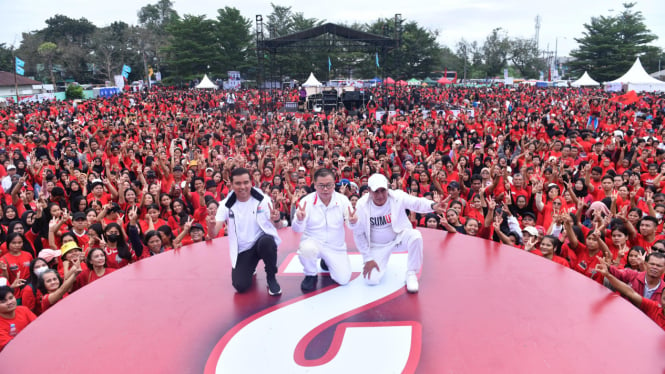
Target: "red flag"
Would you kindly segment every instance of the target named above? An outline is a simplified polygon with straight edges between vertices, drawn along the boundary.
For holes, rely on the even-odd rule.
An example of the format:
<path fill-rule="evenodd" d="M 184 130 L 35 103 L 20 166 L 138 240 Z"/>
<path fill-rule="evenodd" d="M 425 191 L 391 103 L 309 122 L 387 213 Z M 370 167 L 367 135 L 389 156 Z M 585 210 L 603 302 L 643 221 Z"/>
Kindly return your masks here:
<path fill-rule="evenodd" d="M 615 102 L 617 102 L 624 105 L 629 105 L 639 101 L 639 97 L 638 96 L 634 90 L 632 90 L 623 95 L 617 96 L 611 99 L 610 100 L 610 101 Z"/>

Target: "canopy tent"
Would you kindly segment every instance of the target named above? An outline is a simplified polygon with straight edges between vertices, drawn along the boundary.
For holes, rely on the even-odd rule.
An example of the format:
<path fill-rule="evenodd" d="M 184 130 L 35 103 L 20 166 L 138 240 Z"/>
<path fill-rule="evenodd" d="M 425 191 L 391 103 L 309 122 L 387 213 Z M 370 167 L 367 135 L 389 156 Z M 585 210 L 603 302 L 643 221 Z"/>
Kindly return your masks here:
<path fill-rule="evenodd" d="M 441 77 L 441 78 L 437 80 L 437 83 L 441 85 L 453 84 L 451 83 L 453 82 L 445 77 Z"/>
<path fill-rule="evenodd" d="M 429 77 L 426 77 L 423 82 L 429 85 L 433 85 L 437 84 L 437 81 Z"/>
<path fill-rule="evenodd" d="M 395 80 L 390 77 L 387 77 L 384 81 L 383 83 L 387 85 L 388 84 L 395 84 Z"/>
<path fill-rule="evenodd" d="M 407 82 L 403 80 L 400 80 L 396 82 L 396 85 L 401 86 L 406 86 L 408 83 Z"/>
<path fill-rule="evenodd" d="M 628 91 L 633 90 L 637 92 L 644 92 L 665 91 L 665 82 L 661 81 L 650 76 L 644 69 L 638 57 L 632 67 L 621 77 L 612 81 L 608 82 L 611 85 L 621 84 Z"/>
<path fill-rule="evenodd" d="M 207 74 L 206 73 L 200 83 L 195 87 L 198 89 L 216 89 L 219 87 L 213 83 L 207 76 Z"/>
<path fill-rule="evenodd" d="M 571 83 L 572 88 L 573 87 L 594 86 L 598 86 L 601 84 L 590 77 L 586 71 L 585 71 L 583 75 L 577 80 Z"/>
<path fill-rule="evenodd" d="M 368 82 L 376 84 L 379 83 L 383 82 L 382 81 L 380 78 L 376 77 L 373 78 L 368 81 Z"/>
<path fill-rule="evenodd" d="M 419 80 L 415 78 L 413 78 L 407 81 L 408 85 L 413 86 L 421 85 L 422 82 Z"/>
<path fill-rule="evenodd" d="M 310 72 L 310 74 L 308 78 L 302 85 L 305 89 L 307 96 L 319 93 L 321 90 L 323 86 L 323 84 L 316 78 L 312 72 Z"/>

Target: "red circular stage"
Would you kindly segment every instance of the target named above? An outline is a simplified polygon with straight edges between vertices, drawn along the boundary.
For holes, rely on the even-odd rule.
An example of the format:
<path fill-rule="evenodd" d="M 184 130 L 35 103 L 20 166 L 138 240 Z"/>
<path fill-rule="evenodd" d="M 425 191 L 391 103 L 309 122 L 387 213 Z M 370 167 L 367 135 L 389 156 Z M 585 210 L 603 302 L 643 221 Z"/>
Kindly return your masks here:
<path fill-rule="evenodd" d="M 327 276 L 319 277 L 320 290 L 303 296 L 299 288 L 302 276 L 295 250 L 299 237 L 288 228 L 279 232 L 284 240 L 280 247 L 278 279 L 284 292 L 280 297 L 267 296 L 263 266 L 259 267 L 254 290 L 246 294 L 235 294 L 232 288 L 226 238 L 204 243 L 143 260 L 78 291 L 37 319 L 0 354 L 2 373 L 70 373 L 93 372 L 120 373 L 256 373 L 268 370 L 275 373 L 318 372 L 506 373 L 621 372 L 644 373 L 661 371 L 665 364 L 665 333 L 639 310 L 601 286 L 568 269 L 528 253 L 484 240 L 423 229 L 426 247 L 419 294 L 407 294 L 403 285 L 406 254 L 394 253 L 382 285 L 367 287 L 357 274 L 348 286 L 336 287 Z M 352 254 L 352 264 L 357 272 L 361 262 L 358 254 Z"/>

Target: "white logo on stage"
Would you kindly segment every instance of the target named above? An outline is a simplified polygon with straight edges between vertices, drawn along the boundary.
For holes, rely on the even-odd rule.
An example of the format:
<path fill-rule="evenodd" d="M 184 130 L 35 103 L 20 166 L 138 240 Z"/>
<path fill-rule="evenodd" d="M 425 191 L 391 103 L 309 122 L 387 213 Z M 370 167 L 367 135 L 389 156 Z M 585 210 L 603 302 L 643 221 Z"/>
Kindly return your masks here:
<path fill-rule="evenodd" d="M 334 319 L 344 319 L 354 313 L 349 313 L 404 289 L 407 258 L 407 253 L 392 253 L 387 271 L 380 284 L 376 286 L 365 285 L 361 275 L 347 285 L 329 290 L 281 307 L 250 322 L 231 337 L 218 358 L 216 368 L 216 373 L 255 373 L 268 372 L 291 373 L 345 373 L 356 372 L 379 373 L 403 373 L 410 358 L 414 336 L 414 325 L 402 321 L 375 323 L 364 323 L 360 326 L 348 326 L 335 334 L 343 333 L 341 344 L 330 346 L 338 348 L 336 354 L 329 359 L 307 362 L 298 350 L 299 343 L 313 330 Z M 299 260 L 295 255 L 285 268 L 287 273 L 302 273 Z M 356 253 L 351 260 L 354 272 L 362 272 L 362 261 Z M 420 346 L 420 340 L 414 343 Z M 330 352 L 323 357 L 330 356 Z"/>

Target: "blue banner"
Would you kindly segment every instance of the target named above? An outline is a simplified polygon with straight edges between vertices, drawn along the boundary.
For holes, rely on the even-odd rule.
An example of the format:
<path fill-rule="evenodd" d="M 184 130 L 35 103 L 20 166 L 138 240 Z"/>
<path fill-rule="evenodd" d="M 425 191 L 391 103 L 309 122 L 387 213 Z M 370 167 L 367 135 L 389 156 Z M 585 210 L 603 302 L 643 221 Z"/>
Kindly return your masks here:
<path fill-rule="evenodd" d="M 126 65 L 123 65 L 123 73 L 131 73 L 132 70 L 130 66 Z"/>
<path fill-rule="evenodd" d="M 24 74 L 25 73 L 23 68 L 18 66 L 16 66 L 16 74 L 21 75 L 23 76 Z"/>
<path fill-rule="evenodd" d="M 375 54 L 376 66 L 378 68 L 380 67 L 379 63 L 379 59 L 378 52 Z"/>
<path fill-rule="evenodd" d="M 17 67 L 24 67 L 25 63 L 24 61 L 17 57 L 15 57 L 15 62 Z"/>
<path fill-rule="evenodd" d="M 328 69 L 330 72 L 332 64 L 331 63 L 330 57 L 328 57 Z"/>

